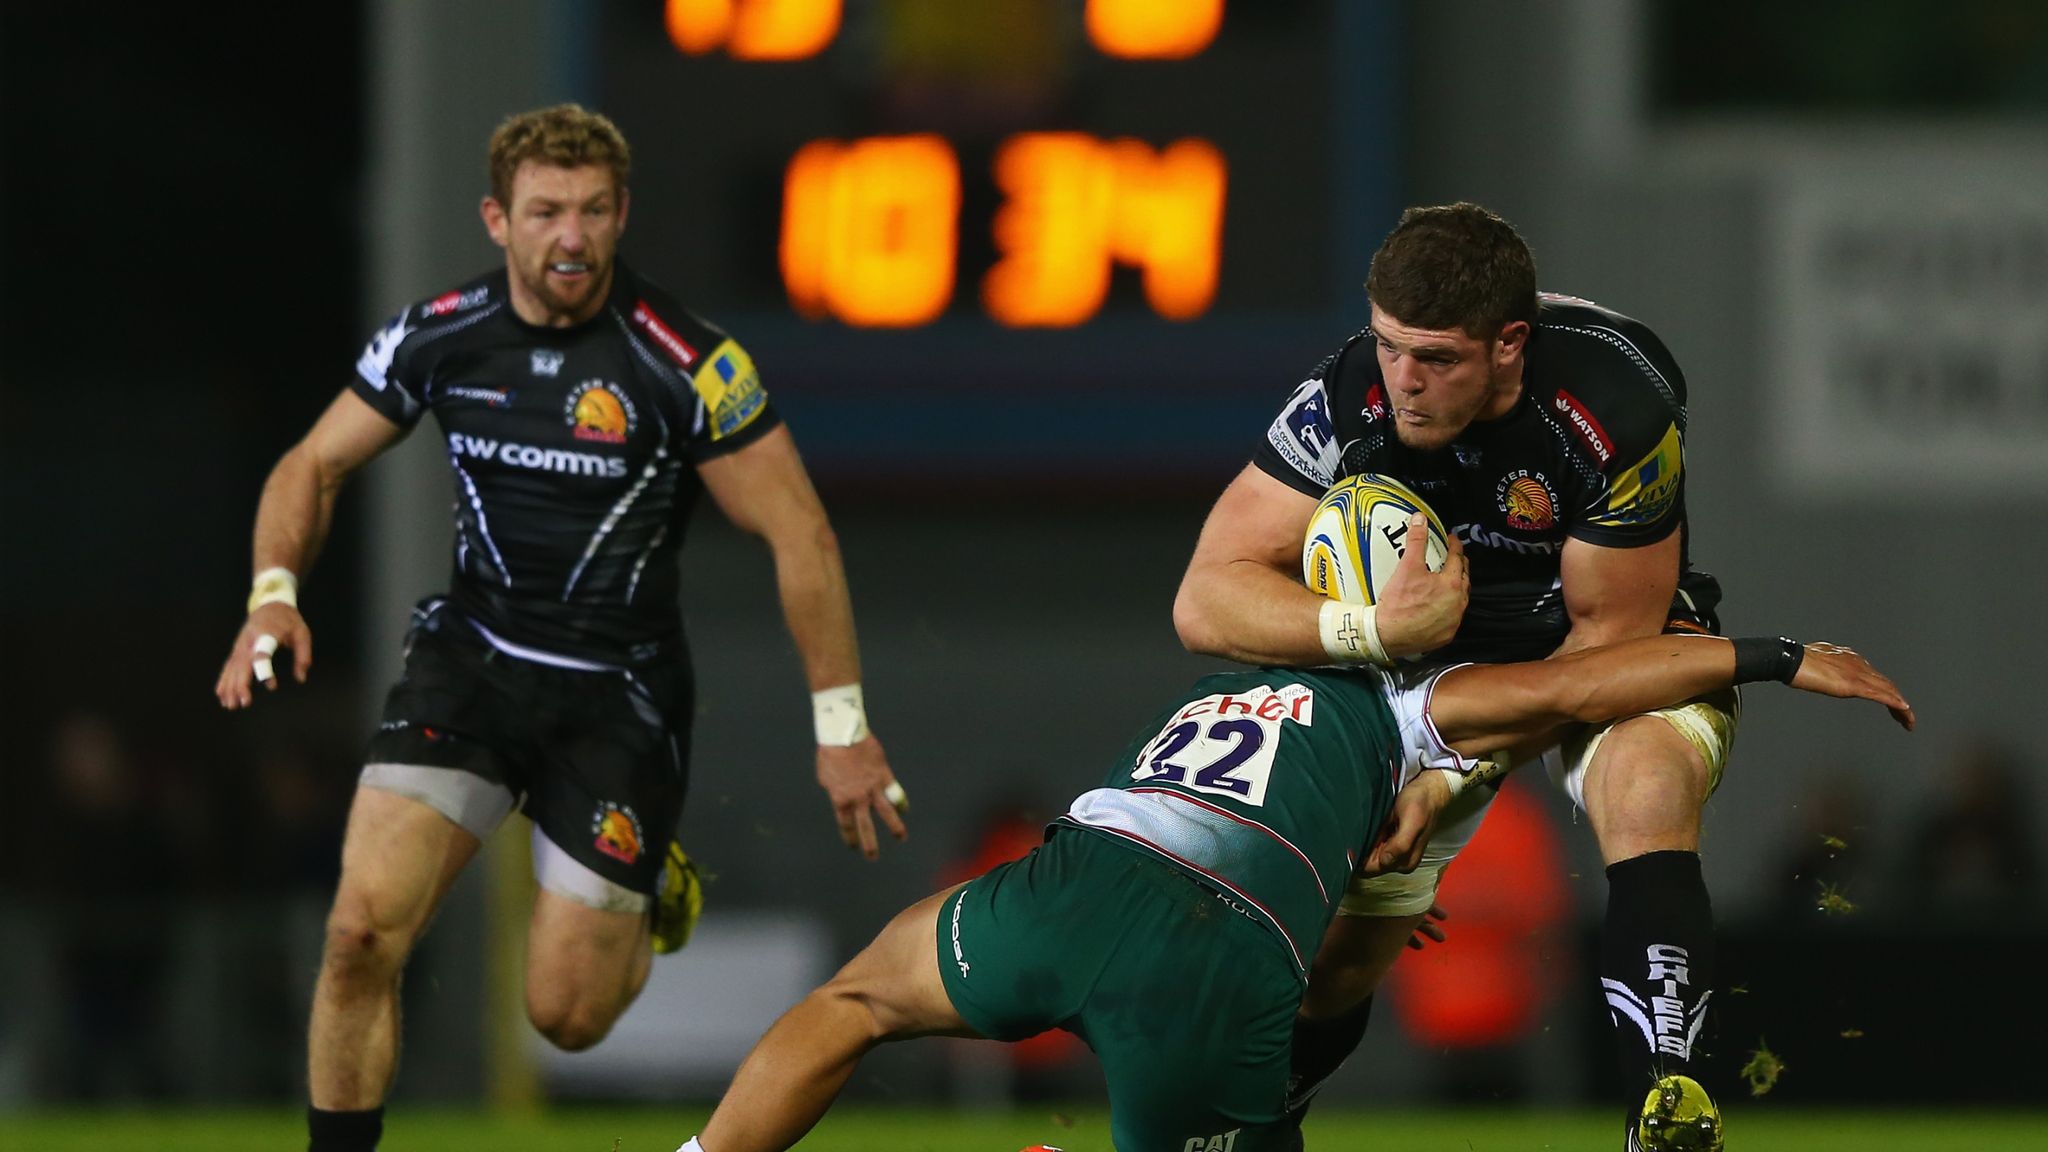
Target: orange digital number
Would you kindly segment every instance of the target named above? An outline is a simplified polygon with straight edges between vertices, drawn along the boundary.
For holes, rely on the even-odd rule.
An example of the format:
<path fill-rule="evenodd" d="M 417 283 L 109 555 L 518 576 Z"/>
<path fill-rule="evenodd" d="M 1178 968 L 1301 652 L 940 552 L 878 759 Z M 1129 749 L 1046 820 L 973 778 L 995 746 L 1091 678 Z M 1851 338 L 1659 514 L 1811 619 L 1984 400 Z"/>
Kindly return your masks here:
<path fill-rule="evenodd" d="M 1090 39 L 1106 55 L 1130 59 L 1181 59 L 1197 55 L 1213 42 L 1222 21 L 1224 0 L 1087 0 L 1085 22 Z"/>
<path fill-rule="evenodd" d="M 835 39 L 841 20 L 842 0 L 666 0 L 665 21 L 671 42 L 685 54 L 702 55 L 722 49 L 737 60 L 784 61 L 814 57 Z"/>
<path fill-rule="evenodd" d="M 959 165 L 950 144 L 934 135 L 867 138 L 850 142 L 814 141 L 800 149 L 786 170 L 780 261 L 785 287 L 794 309 L 812 320 L 831 316 L 853 326 L 902 327 L 926 324 L 941 314 L 952 296 L 960 193 Z"/>
<path fill-rule="evenodd" d="M 1219 273 L 1226 167 L 1222 154 L 1207 141 L 1186 138 L 1157 151 L 1134 139 L 1103 141 L 1078 133 L 1029 133 L 1010 138 L 997 153 L 994 179 L 1007 198 L 994 220 L 994 239 L 1002 256 L 983 281 L 983 302 L 990 315 L 1005 325 L 1061 327 L 1080 324 L 1097 314 L 1108 292 L 1112 261 L 1142 269 L 1144 294 L 1153 310 L 1167 319 L 1186 320 L 1202 314 L 1213 300 Z"/>

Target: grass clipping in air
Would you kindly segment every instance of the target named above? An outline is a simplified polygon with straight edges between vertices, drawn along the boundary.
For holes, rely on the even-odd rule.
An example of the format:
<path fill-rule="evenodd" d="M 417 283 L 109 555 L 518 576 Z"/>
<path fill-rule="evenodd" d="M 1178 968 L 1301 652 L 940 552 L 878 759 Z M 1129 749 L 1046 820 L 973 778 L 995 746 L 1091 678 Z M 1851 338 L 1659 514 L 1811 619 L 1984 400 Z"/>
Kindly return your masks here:
<path fill-rule="evenodd" d="M 1751 1097 L 1761 1097 L 1773 1089 L 1787 1067 L 1769 1048 L 1764 1038 L 1760 1037 L 1758 1048 L 1750 1053 L 1750 1058 L 1739 1073 L 1748 1081 Z"/>

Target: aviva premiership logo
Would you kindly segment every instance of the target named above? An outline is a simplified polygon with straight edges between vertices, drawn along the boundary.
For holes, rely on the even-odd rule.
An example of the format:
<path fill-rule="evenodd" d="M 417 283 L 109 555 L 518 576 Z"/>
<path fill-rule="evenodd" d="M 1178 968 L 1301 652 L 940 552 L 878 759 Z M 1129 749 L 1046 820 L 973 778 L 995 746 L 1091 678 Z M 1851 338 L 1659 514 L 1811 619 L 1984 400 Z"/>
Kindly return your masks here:
<path fill-rule="evenodd" d="M 597 378 L 584 381 L 571 390 L 565 403 L 565 421 L 573 430 L 574 438 L 616 444 L 624 443 L 629 434 L 637 428 L 637 413 L 631 401 L 617 385 Z"/>

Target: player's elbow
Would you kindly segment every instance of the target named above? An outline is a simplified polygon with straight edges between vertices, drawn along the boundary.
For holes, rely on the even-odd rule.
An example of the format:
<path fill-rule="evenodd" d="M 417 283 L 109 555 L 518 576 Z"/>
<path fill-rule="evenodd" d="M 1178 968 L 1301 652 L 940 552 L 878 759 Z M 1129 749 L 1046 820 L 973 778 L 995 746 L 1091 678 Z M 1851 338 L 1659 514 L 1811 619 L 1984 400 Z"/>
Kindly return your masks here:
<path fill-rule="evenodd" d="M 780 568 L 789 569 L 806 569 L 816 566 L 839 568 L 842 564 L 839 540 L 828 520 L 820 510 L 813 513 L 805 513 L 776 518 L 767 522 L 762 533 Z"/>
<path fill-rule="evenodd" d="M 1177 636 L 1186 650 L 1199 655 L 1229 655 L 1215 611 L 1207 603 L 1195 573 L 1191 572 L 1182 582 L 1173 604 L 1172 619 Z"/>

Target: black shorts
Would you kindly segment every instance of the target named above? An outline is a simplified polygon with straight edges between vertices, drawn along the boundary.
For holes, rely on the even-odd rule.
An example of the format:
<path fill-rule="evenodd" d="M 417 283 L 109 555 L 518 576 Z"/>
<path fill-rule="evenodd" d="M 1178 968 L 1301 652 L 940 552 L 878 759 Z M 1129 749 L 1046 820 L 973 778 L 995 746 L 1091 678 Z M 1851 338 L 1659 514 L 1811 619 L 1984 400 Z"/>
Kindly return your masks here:
<path fill-rule="evenodd" d="M 379 731 L 370 741 L 365 762 L 426 766 L 463 771 L 509 788 L 523 810 L 552 843 L 606 879 L 643 894 L 653 894 L 667 844 L 676 832 L 687 787 L 687 754 L 694 689 L 687 663 L 676 661 L 625 671 L 599 671 L 559 667 L 507 654 L 491 647 L 454 607 L 439 601 L 427 601 L 417 611 L 407 642 L 404 672 L 387 696 Z"/>

